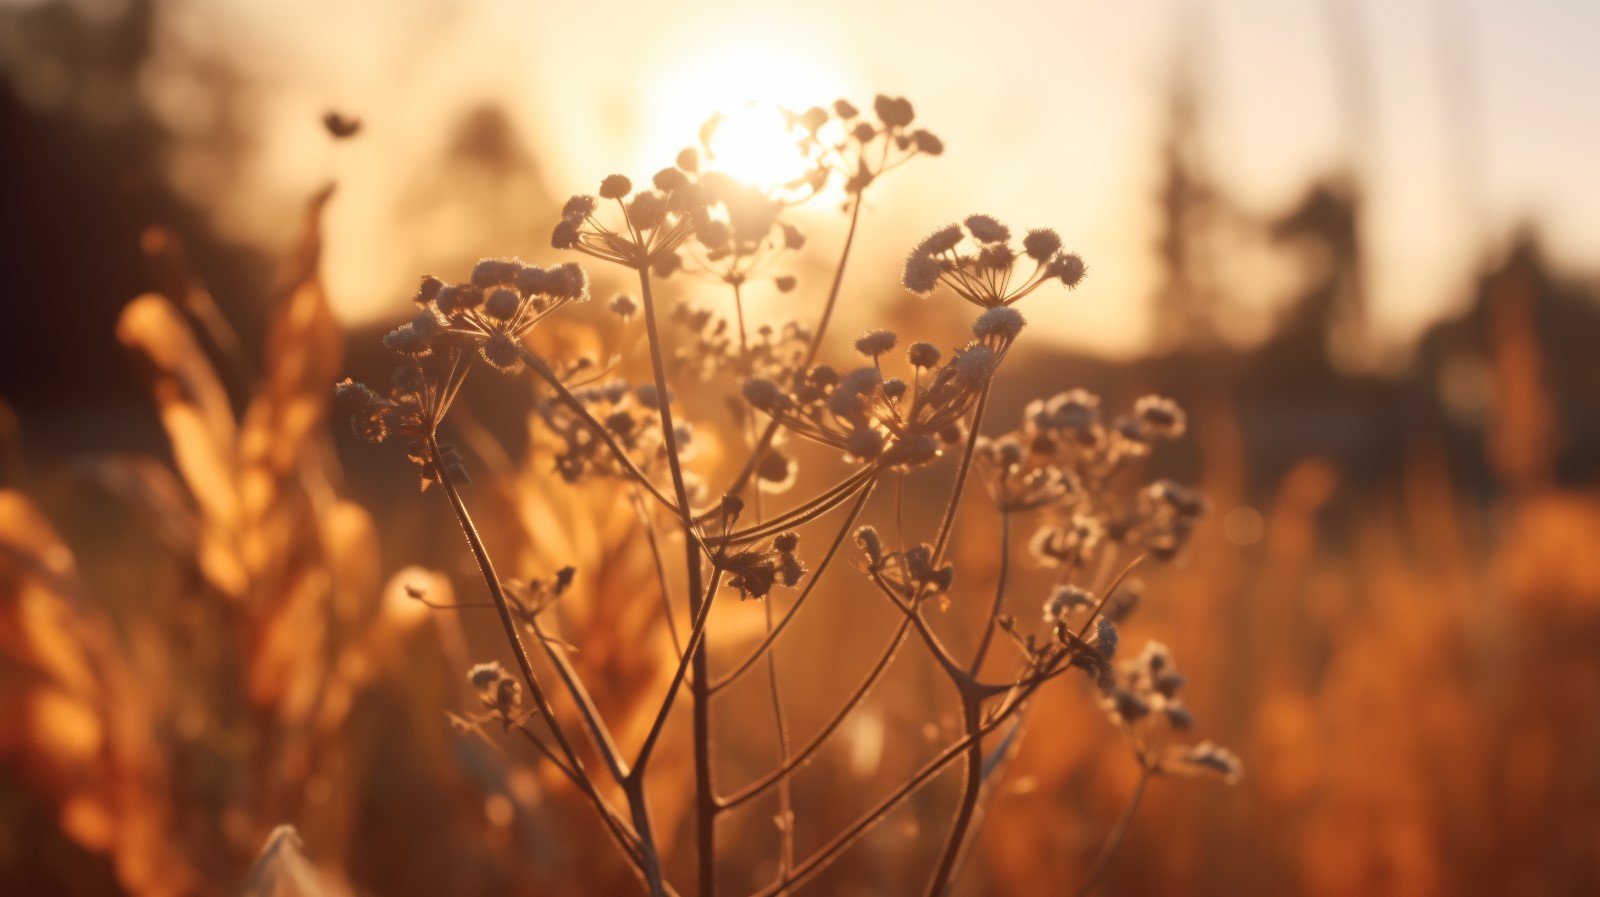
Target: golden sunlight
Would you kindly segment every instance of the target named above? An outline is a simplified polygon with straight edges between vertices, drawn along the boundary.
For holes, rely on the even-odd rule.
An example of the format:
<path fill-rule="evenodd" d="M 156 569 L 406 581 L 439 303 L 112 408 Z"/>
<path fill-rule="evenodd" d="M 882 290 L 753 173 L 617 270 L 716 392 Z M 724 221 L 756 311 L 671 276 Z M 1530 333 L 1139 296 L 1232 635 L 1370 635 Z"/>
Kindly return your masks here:
<path fill-rule="evenodd" d="M 802 176 L 810 167 L 806 156 L 797 145 L 797 138 L 781 108 L 774 105 L 750 102 L 734 109 L 717 111 L 702 130 L 708 166 L 723 171 L 741 181 L 762 188 L 773 188 Z"/>
<path fill-rule="evenodd" d="M 712 54 L 679 69 L 659 84 L 651 109 L 652 117 L 646 142 L 657 159 L 670 159 L 680 149 L 695 142 L 696 135 L 685 124 L 705 122 L 714 125 L 703 130 L 709 144 L 706 148 L 710 166 L 759 187 L 774 188 L 803 174 L 810 167 L 783 112 L 827 103 L 843 93 L 839 84 L 822 65 L 796 57 L 777 47 L 745 47 L 718 55 Z"/>

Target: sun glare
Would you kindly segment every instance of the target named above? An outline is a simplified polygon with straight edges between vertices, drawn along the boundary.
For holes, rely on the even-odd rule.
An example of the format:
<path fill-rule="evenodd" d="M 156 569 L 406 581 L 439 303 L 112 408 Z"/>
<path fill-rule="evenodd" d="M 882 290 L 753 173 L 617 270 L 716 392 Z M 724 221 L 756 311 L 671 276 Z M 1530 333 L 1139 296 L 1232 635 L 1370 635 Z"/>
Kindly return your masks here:
<path fill-rule="evenodd" d="M 698 144 L 696 128 L 715 117 L 716 126 L 708 131 L 707 165 L 757 186 L 771 189 L 802 175 L 809 168 L 807 156 L 798 148 L 798 133 L 791 131 L 783 109 L 798 110 L 830 102 L 841 94 L 840 88 L 821 65 L 809 64 L 776 48 L 762 47 L 709 56 L 676 71 L 658 86 L 648 142 L 657 159 L 673 157 L 680 148 Z"/>
<path fill-rule="evenodd" d="M 797 145 L 797 135 L 791 129 L 781 109 L 774 105 L 749 102 L 740 107 L 715 113 L 715 127 L 708 130 L 709 144 L 706 149 L 708 167 L 723 171 L 741 181 L 765 188 L 772 188 L 801 176 L 807 169 L 807 158 Z"/>

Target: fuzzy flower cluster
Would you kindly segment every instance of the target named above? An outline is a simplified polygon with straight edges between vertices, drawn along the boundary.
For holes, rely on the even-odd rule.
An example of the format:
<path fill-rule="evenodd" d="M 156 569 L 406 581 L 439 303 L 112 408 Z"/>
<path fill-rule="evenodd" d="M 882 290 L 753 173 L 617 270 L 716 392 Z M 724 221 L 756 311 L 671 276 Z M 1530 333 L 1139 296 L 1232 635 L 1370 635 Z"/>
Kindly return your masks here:
<path fill-rule="evenodd" d="M 953 564 L 937 560 L 934 546 L 925 542 L 901 551 L 887 551 L 877 530 L 871 526 L 862 526 L 853 534 L 856 544 L 866 557 L 868 573 L 885 585 L 895 594 L 912 604 L 934 597 L 945 599 L 953 585 L 955 572 Z"/>
<path fill-rule="evenodd" d="M 1044 565 L 1080 571 L 1103 545 L 1128 547 L 1165 560 L 1181 550 L 1206 507 L 1200 495 L 1168 479 L 1128 486 L 1126 473 L 1138 459 L 1146 458 L 1157 444 L 1179 439 L 1187 429 L 1184 411 L 1172 400 L 1150 395 L 1136 401 L 1132 410 L 1109 423 L 1102 420 L 1099 397 L 1079 388 L 1027 405 L 1021 426 L 1006 435 L 980 441 L 976 455 L 982 463 L 989 492 L 1003 511 L 1047 510 L 1050 519 L 1034 533 L 1032 551 Z"/>
<path fill-rule="evenodd" d="M 929 234 L 909 253 L 901 276 L 902 285 L 916 295 L 927 296 L 942 284 L 970 303 L 986 308 L 1009 306 L 1054 279 L 1071 288 L 1080 284 L 1087 270 L 1079 255 L 1064 251 L 1061 238 L 1053 229 L 1033 229 L 1022 238 L 1020 251 L 1013 245 L 1011 229 L 989 215 L 973 214 L 961 224 L 950 224 Z M 1033 263 L 1031 272 L 1019 273 L 1019 265 L 1026 271 L 1027 262 Z"/>
<path fill-rule="evenodd" d="M 571 394 L 626 454 L 637 470 L 647 473 L 662 470 L 666 463 L 666 444 L 662 437 L 659 393 L 652 383 L 633 385 L 622 379 L 614 379 L 607 382 L 574 389 Z M 568 483 L 580 483 L 592 477 L 629 477 L 633 473 L 623 468 L 609 446 L 595 434 L 594 429 L 567 402 L 545 399 L 536 404 L 536 410 L 555 442 L 554 454 L 555 470 Z M 676 424 L 677 444 L 681 454 L 687 454 L 694 443 L 692 426 L 681 421 Z"/>
<path fill-rule="evenodd" d="M 394 436 L 404 440 L 408 458 L 419 467 L 423 488 L 439 480 L 438 466 L 464 480 L 459 455 L 449 446 L 436 443 L 437 429 L 452 405 L 476 359 L 506 373 L 520 370 L 526 357 L 523 341 L 543 319 L 566 304 L 588 299 L 588 279 L 582 268 L 571 263 L 543 269 L 514 259 L 484 259 L 475 265 L 467 281 L 451 284 L 434 277 L 424 277 L 413 299 L 418 309 L 410 321 L 387 333 L 383 343 L 401 358 L 384 393 L 348 378 L 335 385 L 336 398 L 352 411 L 352 428 L 357 435 L 376 445 Z"/>
<path fill-rule="evenodd" d="M 368 443 L 379 444 L 396 437 L 402 441 L 407 457 L 418 469 L 422 489 L 440 481 L 439 466 L 452 476 L 465 482 L 466 476 L 459 453 L 449 444 L 438 444 L 437 459 L 434 450 L 436 430 L 452 404 L 464 380 L 465 370 L 459 350 L 451 348 L 446 355 L 408 358 L 395 368 L 389 389 L 383 393 L 347 377 L 335 385 L 335 395 L 340 404 L 350 409 L 352 430 Z"/>
<path fill-rule="evenodd" d="M 933 343 L 915 342 L 905 352 L 910 377 L 884 376 L 883 360 L 899 346 L 898 334 L 889 330 L 868 331 L 856 338 L 855 349 L 872 363 L 842 373 L 829 365 L 819 365 L 785 378 L 755 377 L 746 382 L 742 393 L 750 406 L 771 416 L 796 435 L 840 450 L 851 460 L 905 470 L 922 466 L 938 458 L 945 444 L 961 439 L 963 422 L 978 400 L 1025 323 L 1013 308 L 987 309 L 971 327 L 975 338 L 946 358 Z"/>
<path fill-rule="evenodd" d="M 913 105 L 903 97 L 893 97 L 879 94 L 874 99 L 870 119 L 848 100 L 840 99 L 833 104 L 831 118 L 839 123 L 846 137 L 831 145 L 846 175 L 845 190 L 852 195 L 860 194 L 880 176 L 919 155 L 936 156 L 943 154 L 943 141 L 927 129 L 913 127 L 916 117 Z M 812 109 L 806 115 L 814 133 L 821 133 L 831 116 L 826 110 Z"/>
<path fill-rule="evenodd" d="M 1174 744 L 1174 738 L 1192 729 L 1195 722 L 1193 715 L 1180 699 L 1179 693 L 1188 680 L 1177 670 L 1168 647 L 1152 640 L 1136 658 L 1119 666 L 1102 690 L 1101 705 L 1113 722 L 1126 733 L 1136 755 L 1151 772 L 1185 775 L 1211 775 L 1233 784 L 1242 776 L 1242 765 L 1237 756 L 1209 741 L 1192 744 Z"/>
<path fill-rule="evenodd" d="M 766 598 L 777 585 L 792 588 L 797 587 L 808 570 L 798 556 L 800 536 L 792 531 L 785 531 L 768 540 L 736 550 L 727 545 L 719 549 L 714 558 L 715 566 L 726 574 L 726 586 L 735 589 L 744 600 Z M 725 496 L 722 509 L 725 528 L 730 528 L 744 508 L 743 501 L 733 496 Z"/>
<path fill-rule="evenodd" d="M 556 249 L 579 251 L 596 258 L 638 270 L 654 269 L 659 273 L 668 273 L 682 264 L 676 250 L 708 222 L 706 193 L 690 171 L 671 166 L 656 173 L 649 188 L 636 191 L 631 179 L 617 173 L 602 179 L 597 195 L 575 195 L 562 208 L 562 218 L 552 231 L 551 244 Z M 620 225 L 609 223 L 602 204 L 614 203 L 620 212 Z"/>
<path fill-rule="evenodd" d="M 411 321 L 386 335 L 385 344 L 407 356 L 426 357 L 443 343 L 474 349 L 487 364 L 501 371 L 516 372 L 522 368 L 522 342 L 543 318 L 570 302 L 587 300 L 589 294 L 587 274 L 580 266 L 568 263 L 545 269 L 514 259 L 483 259 L 475 265 L 467 281 L 450 285 L 435 277 L 425 277 L 413 299 L 420 310 Z"/>
<path fill-rule="evenodd" d="M 477 692 L 480 700 L 490 717 L 500 722 L 503 727 L 509 729 L 517 723 L 522 701 L 522 684 L 506 672 L 498 661 L 475 664 L 468 672 L 468 681 Z"/>

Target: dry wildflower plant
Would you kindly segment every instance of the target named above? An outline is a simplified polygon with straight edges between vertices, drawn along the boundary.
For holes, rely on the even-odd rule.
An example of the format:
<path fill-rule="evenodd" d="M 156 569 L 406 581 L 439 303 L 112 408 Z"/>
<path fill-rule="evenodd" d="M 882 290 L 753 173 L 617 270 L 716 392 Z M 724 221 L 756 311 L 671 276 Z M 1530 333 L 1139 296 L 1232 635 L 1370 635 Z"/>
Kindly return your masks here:
<path fill-rule="evenodd" d="M 1051 229 L 1030 230 L 1018 241 L 1004 224 L 984 214 L 935 230 L 910 251 L 900 279 L 905 289 L 938 302 L 952 295 L 977 307 L 969 338 L 945 348 L 873 330 L 853 340 L 862 360 L 848 370 L 819 362 L 867 194 L 882 175 L 919 156 L 938 156 L 943 144 L 915 123 L 909 101 L 879 96 L 868 115 L 844 101 L 790 116 L 794 137 L 812 167 L 793 182 L 766 190 L 735 182 L 688 149 L 641 188 L 620 174 L 566 203 L 551 245 L 635 272 L 639 297 L 617 296 L 607 307 L 628 326 L 641 326 L 650 379 L 580 382 L 589 361 L 540 357 L 527 338 L 545 319 L 590 298 L 589 276 L 573 261 L 541 267 L 515 259 L 485 259 L 459 284 L 424 278 L 414 318 L 385 337 L 401 358 L 391 385 L 381 391 L 347 380 L 337 386 L 358 434 L 372 442 L 402 441 L 426 488 L 441 486 L 475 557 L 515 661 L 511 671 L 490 660 L 468 671 L 483 706 L 460 721 L 477 732 L 515 734 L 579 791 L 640 881 L 653 894 L 677 894 L 645 785 L 680 697 L 688 703 L 697 893 L 719 890 L 718 818 L 758 798 L 776 796 L 776 878 L 755 894 L 784 894 L 804 886 L 909 797 L 953 766 L 963 782 L 941 849 L 928 865 L 927 894 L 950 892 L 982 809 L 1038 689 L 1077 673 L 1092 687 L 1142 772 L 1137 790 L 1080 887 L 1088 891 L 1111 856 L 1150 778 L 1167 774 L 1238 777 L 1238 759 L 1210 742 L 1188 743 L 1193 718 L 1178 697 L 1183 681 L 1166 647 L 1151 642 L 1130 661 L 1118 655 L 1119 626 L 1135 607 L 1134 569 L 1178 554 L 1205 505 L 1198 495 L 1170 481 L 1142 482 L 1140 464 L 1160 444 L 1184 435 L 1185 413 L 1168 399 L 1144 398 L 1125 414 L 1106 416 L 1097 397 L 1078 389 L 1030 403 L 1014 430 L 983 436 L 985 412 L 1003 364 L 1025 329 L 1021 300 L 1076 287 L 1087 269 Z M 550 610 L 585 571 L 564 567 L 527 582 L 503 580 L 461 492 L 470 465 L 439 433 L 465 379 L 479 367 L 538 381 L 535 417 L 552 434 L 550 466 L 575 487 L 620 480 L 633 496 L 657 574 L 676 663 L 640 737 L 625 745 L 601 713 Z M 808 855 L 796 855 L 792 780 L 862 704 L 900 653 L 921 650 L 940 668 L 960 706 L 961 734 Z M 776 658 L 789 625 L 818 591 L 877 594 L 898 620 L 865 676 L 814 734 L 796 739 L 788 728 Z M 801 287 L 782 267 L 807 242 L 785 213 L 824 192 L 841 180 L 848 229 L 814 321 L 752 321 L 744 292 L 758 281 L 787 294 Z M 725 689 L 757 671 L 764 674 L 781 756 L 771 770 L 736 790 L 720 789 L 712 720 Z M 1000 515 L 993 593 L 966 595 L 949 555 L 958 511 L 976 482 Z M 722 671 L 711 668 L 712 607 L 730 596 L 760 602 L 764 630 L 740 660 Z M 748 450 L 743 465 L 719 493 L 689 468 L 696 430 L 722 426 Z M 925 532 L 902 524 L 906 480 L 953 466 L 942 514 Z M 1010 596 L 1013 529 L 1032 526 L 1032 555 L 1055 576 L 1046 596 Z M 800 443 L 813 443 L 840 473 L 826 489 L 774 506 L 797 477 Z M 729 421 L 689 420 L 677 394 L 712 387 L 737 395 Z M 692 279 L 707 304 L 662 308 L 656 288 L 666 279 Z M 940 616 L 962 601 L 988 608 L 977 631 L 954 631 Z M 884 483 L 893 483 L 892 528 L 860 524 Z M 859 576 L 817 587 L 841 555 L 852 557 Z M 1042 599 L 1043 614 L 1011 615 L 1007 606 Z"/>

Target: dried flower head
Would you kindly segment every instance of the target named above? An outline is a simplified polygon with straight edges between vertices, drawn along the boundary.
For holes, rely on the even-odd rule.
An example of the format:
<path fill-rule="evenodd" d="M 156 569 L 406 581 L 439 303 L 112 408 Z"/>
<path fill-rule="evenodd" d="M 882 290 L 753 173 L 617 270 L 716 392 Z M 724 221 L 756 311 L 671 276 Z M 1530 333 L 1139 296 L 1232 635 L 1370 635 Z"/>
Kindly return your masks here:
<path fill-rule="evenodd" d="M 990 215 L 971 215 L 960 225 L 948 225 L 927 236 L 909 253 L 902 272 L 902 286 L 918 295 L 930 295 L 941 282 L 964 299 L 985 308 L 1011 305 L 1054 278 L 1074 287 L 1083 278 L 1083 263 L 1078 256 L 1060 251 L 1060 238 L 1051 230 L 1031 230 L 1023 241 L 1023 255 L 1010 246 L 1011 229 Z M 1019 277 L 1016 268 L 1023 256 L 1035 262 L 1032 272 Z M 971 250 L 963 252 L 960 247 L 970 240 Z"/>

